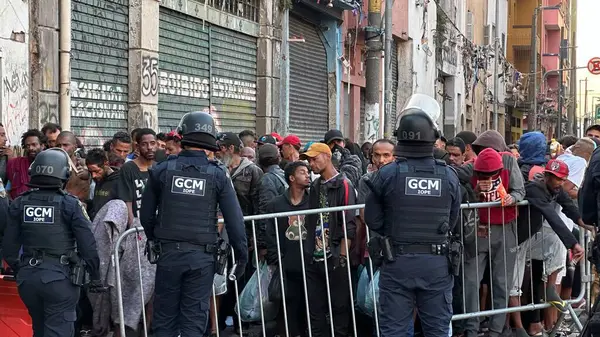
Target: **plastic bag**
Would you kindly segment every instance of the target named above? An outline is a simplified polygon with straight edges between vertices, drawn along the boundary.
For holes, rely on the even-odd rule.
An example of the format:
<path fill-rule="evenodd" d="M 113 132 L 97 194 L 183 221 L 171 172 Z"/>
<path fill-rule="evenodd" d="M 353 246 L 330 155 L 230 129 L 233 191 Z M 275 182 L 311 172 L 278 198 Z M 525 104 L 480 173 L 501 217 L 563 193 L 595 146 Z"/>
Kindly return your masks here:
<path fill-rule="evenodd" d="M 215 274 L 214 277 L 213 282 L 213 286 L 214 292 L 216 296 L 224 294 L 227 292 L 227 279 L 225 275 L 223 275 Z"/>
<path fill-rule="evenodd" d="M 277 302 L 281 301 L 283 297 L 282 294 L 281 281 L 281 277 L 278 266 L 274 268 L 272 268 L 273 270 L 273 276 L 269 284 L 268 291 L 269 297 L 269 301 L 272 302 Z"/>
<path fill-rule="evenodd" d="M 366 292 L 365 307 L 365 313 L 371 317 L 373 317 L 375 312 L 374 307 L 375 301 L 373 295 L 373 291 L 375 294 L 375 298 L 378 305 L 378 312 L 379 310 L 379 269 L 374 275 L 373 280 L 369 284 Z M 374 286 L 374 292 L 373 290 Z"/>
<path fill-rule="evenodd" d="M 362 312 L 366 313 L 366 308 L 365 304 L 366 300 L 367 292 L 370 291 L 369 284 L 369 277 L 367 268 L 361 265 L 359 268 L 360 269 L 359 274 L 359 278 L 356 292 L 356 296 L 357 306 Z"/>
<path fill-rule="evenodd" d="M 235 308 L 236 314 L 237 312 L 243 322 L 257 322 L 261 321 L 261 301 L 265 320 L 266 321 L 270 321 L 275 319 L 279 310 L 279 302 L 270 302 L 268 291 L 269 285 L 274 273 L 274 268 L 270 268 L 265 262 L 259 264 L 258 268 L 252 276 L 244 288 L 239 298 L 239 314 L 237 305 Z M 258 281 L 259 271 L 260 273 L 260 285 L 262 298 L 259 299 Z"/>

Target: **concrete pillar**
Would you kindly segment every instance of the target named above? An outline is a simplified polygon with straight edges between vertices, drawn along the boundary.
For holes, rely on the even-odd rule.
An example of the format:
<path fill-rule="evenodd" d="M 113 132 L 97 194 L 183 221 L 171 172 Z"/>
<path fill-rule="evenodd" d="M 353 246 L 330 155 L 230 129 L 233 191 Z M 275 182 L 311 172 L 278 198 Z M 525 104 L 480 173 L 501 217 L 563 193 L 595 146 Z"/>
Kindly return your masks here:
<path fill-rule="evenodd" d="M 139 127 L 151 128 L 158 132 L 158 108 L 159 74 L 158 46 L 159 40 L 159 2 L 155 0 L 130 0 L 129 15 L 129 72 L 128 125 L 130 130 Z"/>
<path fill-rule="evenodd" d="M 282 40 L 281 28 L 282 12 L 280 8 L 280 2 L 275 0 L 261 0 L 259 18 L 259 36 L 257 40 L 258 47 L 257 58 L 257 90 L 256 131 L 259 136 L 273 131 L 282 132 L 286 132 L 287 126 L 279 124 L 281 115 L 279 110 L 280 104 L 280 77 L 281 69 L 280 65 L 281 55 L 281 38 Z"/>
<path fill-rule="evenodd" d="M 29 108 L 29 128 L 40 128 L 47 122 L 59 123 L 58 103 L 59 97 L 59 0 L 29 1 L 30 11 L 29 21 L 30 33 L 29 49 L 30 53 L 30 65 L 31 91 Z"/>

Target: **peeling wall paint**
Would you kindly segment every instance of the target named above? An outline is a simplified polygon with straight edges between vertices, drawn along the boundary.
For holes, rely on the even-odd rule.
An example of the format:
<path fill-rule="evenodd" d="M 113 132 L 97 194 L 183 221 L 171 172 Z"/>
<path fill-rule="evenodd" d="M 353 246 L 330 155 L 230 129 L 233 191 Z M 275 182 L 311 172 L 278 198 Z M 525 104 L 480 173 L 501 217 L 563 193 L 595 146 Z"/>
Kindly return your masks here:
<path fill-rule="evenodd" d="M 29 126 L 29 86 L 28 43 L 29 39 L 28 30 L 29 16 L 28 1 L 7 0 L 0 2 L 0 45 L 0 74 L 1 78 L 0 87 L 0 113 L 2 122 L 5 127 L 10 145 L 20 145 L 20 136 Z"/>

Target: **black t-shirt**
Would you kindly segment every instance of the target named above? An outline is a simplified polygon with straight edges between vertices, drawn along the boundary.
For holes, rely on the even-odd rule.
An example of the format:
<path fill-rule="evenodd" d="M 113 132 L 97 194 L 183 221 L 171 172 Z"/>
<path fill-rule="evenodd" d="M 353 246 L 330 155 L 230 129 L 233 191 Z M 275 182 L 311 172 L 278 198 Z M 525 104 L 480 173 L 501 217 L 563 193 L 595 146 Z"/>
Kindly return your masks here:
<path fill-rule="evenodd" d="M 115 170 L 115 172 L 108 176 L 104 178 L 104 180 L 97 184 L 94 190 L 94 194 L 92 204 L 93 206 L 90 213 L 90 217 L 93 219 L 97 213 L 105 204 L 114 199 L 118 199 L 117 190 L 118 192 L 118 185 L 120 182 L 120 171 Z"/>
<path fill-rule="evenodd" d="M 124 164 L 119 171 L 118 198 L 123 201 L 132 203 L 133 216 L 139 218 L 139 211 L 141 207 L 142 194 L 144 190 L 149 174 L 148 171 L 142 172 L 134 161 L 129 161 Z"/>

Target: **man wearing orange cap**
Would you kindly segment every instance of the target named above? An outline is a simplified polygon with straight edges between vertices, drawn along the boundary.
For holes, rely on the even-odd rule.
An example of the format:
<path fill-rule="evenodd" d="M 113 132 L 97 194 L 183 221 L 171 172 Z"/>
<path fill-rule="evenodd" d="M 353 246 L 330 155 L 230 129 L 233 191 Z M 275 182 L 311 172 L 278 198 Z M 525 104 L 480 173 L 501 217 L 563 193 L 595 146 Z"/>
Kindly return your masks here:
<path fill-rule="evenodd" d="M 312 334 L 316 336 L 328 335 L 329 331 L 329 325 L 326 317 L 328 313 L 328 294 L 331 294 L 332 316 L 331 320 L 334 326 L 335 336 L 348 336 L 350 311 L 353 307 L 350 298 L 351 289 L 349 285 L 348 272 L 348 253 L 356 232 L 355 211 L 351 211 L 326 213 L 306 215 L 305 222 L 307 233 L 306 241 L 303 247 L 305 253 L 312 258 L 306 264 L 306 270 Z M 332 162 L 332 152 L 328 145 L 321 143 L 313 143 L 300 159 L 307 159 L 312 170 L 321 176 L 310 185 L 308 208 L 313 209 L 351 205 L 355 204 L 356 198 L 354 187 L 348 178 L 338 172 Z M 325 278 L 328 273 L 329 289 Z"/>

